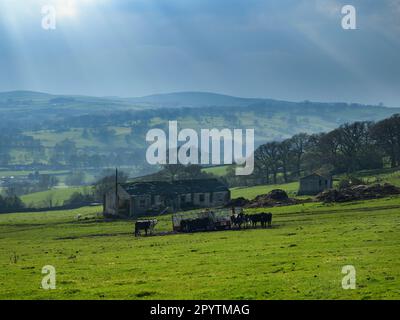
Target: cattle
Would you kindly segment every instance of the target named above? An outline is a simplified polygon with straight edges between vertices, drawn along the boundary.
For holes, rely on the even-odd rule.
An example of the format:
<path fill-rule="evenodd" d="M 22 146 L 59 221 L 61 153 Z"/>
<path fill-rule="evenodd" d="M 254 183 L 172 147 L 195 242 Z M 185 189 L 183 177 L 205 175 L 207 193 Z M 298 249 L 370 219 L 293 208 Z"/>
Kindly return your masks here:
<path fill-rule="evenodd" d="M 260 222 L 261 226 L 261 227 L 266 228 L 268 224 L 268 227 L 271 227 L 272 221 L 272 213 L 258 213 L 260 214 L 256 214 L 249 216 L 249 218 L 251 222 L 253 227 L 256 227 L 258 222 Z"/>
<path fill-rule="evenodd" d="M 148 230 L 150 233 L 151 234 L 155 226 L 155 225 L 159 222 L 155 219 L 151 220 L 144 220 L 136 221 L 135 226 L 135 237 L 139 236 L 140 234 L 140 230 L 145 230 L 146 237 L 148 234 Z"/>
<path fill-rule="evenodd" d="M 231 215 L 231 221 L 232 225 L 237 226 L 240 230 L 243 224 L 245 227 L 248 221 L 248 216 L 244 214 L 243 215 L 243 212 L 236 214 Z"/>
<path fill-rule="evenodd" d="M 264 213 L 263 218 L 264 216 L 264 229 L 268 224 L 268 227 L 271 227 L 272 223 L 272 213 Z"/>

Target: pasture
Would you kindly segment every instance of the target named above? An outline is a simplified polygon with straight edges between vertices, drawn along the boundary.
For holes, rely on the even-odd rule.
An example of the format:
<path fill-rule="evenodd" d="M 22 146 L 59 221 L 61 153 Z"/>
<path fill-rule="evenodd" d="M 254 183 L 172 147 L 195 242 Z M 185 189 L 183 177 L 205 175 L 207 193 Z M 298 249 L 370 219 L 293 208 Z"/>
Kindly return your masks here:
<path fill-rule="evenodd" d="M 241 299 L 400 299 L 400 197 L 332 205 L 316 203 L 269 209 L 273 214 L 273 228 L 172 235 L 134 238 L 133 233 L 134 222 L 120 221 L 106 222 L 96 215 L 101 211 L 100 207 L 83 208 L 76 210 L 41 213 L 0 214 L 0 299 Z M 57 270 L 57 289 L 46 291 L 41 288 L 41 267 L 52 264 Z M 357 288 L 353 290 L 342 290 L 342 266 L 354 265 L 357 271 Z M 171 230 L 171 216 L 162 216 L 156 228 L 159 232 Z M 77 214 L 82 216 L 81 221 L 76 219 Z M 249 213 L 262 211 L 258 209 Z"/>
<path fill-rule="evenodd" d="M 51 200 L 53 206 L 59 206 L 63 205 L 64 201 L 69 199 L 73 193 L 78 192 L 85 193 L 85 192 L 89 193 L 91 189 L 90 187 L 66 187 L 64 188 L 54 188 L 49 190 L 32 193 L 21 196 L 21 200 L 25 203 L 26 206 L 35 208 L 46 207 L 49 205 L 49 201 Z"/>
<path fill-rule="evenodd" d="M 299 188 L 299 182 L 290 182 L 292 183 L 281 184 L 261 185 L 250 187 L 241 187 L 231 188 L 231 196 L 234 200 L 234 198 L 243 197 L 251 200 L 262 194 L 266 194 L 275 189 L 281 189 L 287 191 L 288 195 L 292 197 L 296 196 L 296 194 Z"/>

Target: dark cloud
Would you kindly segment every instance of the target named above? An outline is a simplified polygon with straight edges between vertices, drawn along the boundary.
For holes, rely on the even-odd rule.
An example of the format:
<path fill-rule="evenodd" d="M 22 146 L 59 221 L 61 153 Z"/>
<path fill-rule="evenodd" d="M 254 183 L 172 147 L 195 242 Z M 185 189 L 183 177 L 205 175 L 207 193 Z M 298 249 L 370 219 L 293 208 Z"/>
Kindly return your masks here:
<path fill-rule="evenodd" d="M 330 0 L 136 0 L 92 0 L 92 4 L 77 5 L 78 17 L 59 17 L 57 30 L 52 32 L 44 31 L 40 28 L 40 9 L 37 0 L 15 0 L 6 7 L 1 7 L 0 42 L 0 90 L 27 89 L 81 94 L 134 96 L 160 92 L 194 90 L 221 92 L 241 96 L 259 96 L 292 100 L 305 100 L 344 101 L 371 103 L 383 102 L 388 105 L 400 106 L 400 57 L 400 0 L 355 0 L 351 3 L 357 8 L 358 30 L 345 31 L 341 27 L 341 8 L 348 1 Z"/>

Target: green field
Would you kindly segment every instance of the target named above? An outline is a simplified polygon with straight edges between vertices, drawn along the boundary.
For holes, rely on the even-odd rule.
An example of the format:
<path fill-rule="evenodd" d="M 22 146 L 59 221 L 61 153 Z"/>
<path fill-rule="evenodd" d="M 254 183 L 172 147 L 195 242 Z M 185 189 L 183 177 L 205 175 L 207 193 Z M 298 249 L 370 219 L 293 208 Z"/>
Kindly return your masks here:
<path fill-rule="evenodd" d="M 274 213 L 273 228 L 159 236 L 136 238 L 132 235 L 133 223 L 126 221 L 104 222 L 97 214 L 101 211 L 100 207 L 82 208 L 78 210 L 41 213 L 0 214 L 0 299 L 249 299 L 400 299 L 400 196 L 384 199 L 333 205 L 315 203 L 267 209 Z M 53 265 L 57 272 L 57 289 L 48 291 L 41 289 L 41 268 L 46 265 Z M 342 275 L 341 270 L 344 265 L 354 265 L 357 271 L 357 289 L 344 291 L 341 286 Z M 163 216 L 155 231 L 167 231 L 171 229 L 170 216 Z M 86 220 L 76 220 L 76 214 L 81 214 Z"/>
<path fill-rule="evenodd" d="M 64 201 L 70 198 L 71 195 L 75 192 L 84 192 L 90 190 L 90 187 L 68 187 L 64 188 L 56 188 L 49 190 L 38 192 L 33 193 L 21 196 L 21 200 L 25 203 L 26 206 L 31 207 L 44 207 L 48 206 L 49 199 L 52 199 L 53 206 L 59 206 L 63 205 Z"/>
<path fill-rule="evenodd" d="M 291 183 L 283 184 L 269 185 L 265 185 L 250 187 L 239 187 L 231 189 L 231 197 L 234 198 L 243 197 L 249 199 L 254 199 L 257 195 L 265 194 L 275 189 L 280 189 L 284 190 L 291 196 L 295 196 L 299 188 L 299 182 L 293 182 Z"/>
<path fill-rule="evenodd" d="M 230 166 L 231 165 L 220 165 L 222 166 L 219 166 L 204 168 L 203 171 L 209 173 L 213 174 L 217 176 L 225 176 L 227 173 L 227 171 Z"/>
<path fill-rule="evenodd" d="M 396 186 L 400 186 L 400 168 L 385 168 L 387 169 L 371 170 L 361 171 L 356 173 L 355 176 L 361 179 L 367 183 L 369 184 L 372 183 L 388 183 L 392 184 Z"/>

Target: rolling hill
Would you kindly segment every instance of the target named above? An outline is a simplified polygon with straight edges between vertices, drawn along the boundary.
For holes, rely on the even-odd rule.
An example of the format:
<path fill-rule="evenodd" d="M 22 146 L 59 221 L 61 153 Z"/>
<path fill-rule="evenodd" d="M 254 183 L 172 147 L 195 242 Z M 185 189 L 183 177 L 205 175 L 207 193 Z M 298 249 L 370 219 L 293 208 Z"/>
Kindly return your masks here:
<path fill-rule="evenodd" d="M 0 154 L 6 158 L 0 164 L 6 170 L 13 170 L 19 166 L 40 163 L 47 166 L 53 158 L 56 168 L 58 163 L 54 157 L 59 157 L 59 152 L 55 148 L 66 141 L 73 144 L 74 158 L 84 155 L 90 158 L 84 166 L 90 168 L 96 159 L 96 167 L 119 166 L 140 167 L 133 170 L 144 173 L 146 144 L 145 137 L 149 129 L 156 128 L 166 129 L 169 120 L 177 120 L 180 128 L 190 128 L 197 130 L 204 128 L 254 128 L 256 147 L 268 141 L 285 139 L 300 132 L 316 133 L 329 131 L 347 122 L 364 121 L 376 121 L 400 112 L 399 108 L 342 103 L 300 102 L 293 102 L 256 98 L 243 98 L 204 92 L 185 92 L 154 95 L 136 98 L 104 97 L 94 97 L 71 95 L 59 95 L 28 91 L 0 92 L 0 139 L 8 142 Z M 73 165 L 67 169 L 74 169 Z"/>

